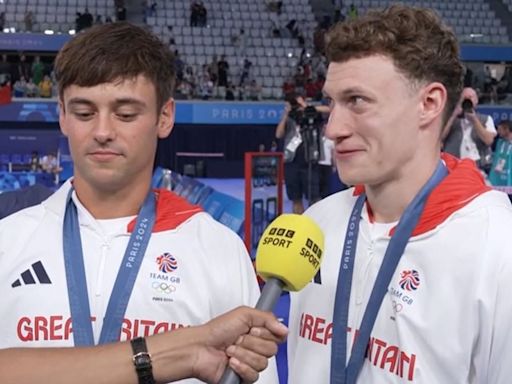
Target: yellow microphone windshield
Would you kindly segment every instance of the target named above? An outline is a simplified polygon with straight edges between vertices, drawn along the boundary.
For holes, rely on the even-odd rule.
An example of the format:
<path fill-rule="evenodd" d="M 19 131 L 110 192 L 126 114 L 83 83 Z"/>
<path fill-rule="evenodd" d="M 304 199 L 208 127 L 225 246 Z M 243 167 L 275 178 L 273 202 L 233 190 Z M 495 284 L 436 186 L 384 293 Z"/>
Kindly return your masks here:
<path fill-rule="evenodd" d="M 274 278 L 281 280 L 285 284 L 284 289 L 291 291 L 297 291 L 303 288 L 312 280 L 319 269 L 323 254 L 324 244 L 324 237 L 320 228 L 310 217 L 296 214 L 284 214 L 277 217 L 265 230 L 259 242 L 256 255 L 256 270 L 263 279 Z"/>

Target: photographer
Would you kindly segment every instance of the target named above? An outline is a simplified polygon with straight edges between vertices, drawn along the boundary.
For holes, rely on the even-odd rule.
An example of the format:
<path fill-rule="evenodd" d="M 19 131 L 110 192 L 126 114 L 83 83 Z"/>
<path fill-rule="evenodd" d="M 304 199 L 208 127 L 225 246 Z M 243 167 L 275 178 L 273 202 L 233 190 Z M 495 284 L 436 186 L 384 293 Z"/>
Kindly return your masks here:
<path fill-rule="evenodd" d="M 285 109 L 282 117 L 276 128 L 275 137 L 279 139 L 284 138 L 283 148 L 285 165 L 285 184 L 288 197 L 292 202 L 293 212 L 300 214 L 304 211 L 303 196 L 307 199 L 310 205 L 320 199 L 318 162 L 320 154 L 318 120 L 320 116 L 318 112 L 323 112 L 323 106 L 313 107 L 307 105 L 303 97 L 291 93 L 286 99 Z"/>
<path fill-rule="evenodd" d="M 444 152 L 449 153 L 460 158 L 469 158 L 475 161 L 480 169 L 488 173 L 491 163 L 491 146 L 497 133 L 492 117 L 488 115 L 477 113 L 475 110 L 478 104 L 478 97 L 474 89 L 470 88 L 464 88 L 461 95 L 461 98 L 452 115 L 445 126 L 442 137 L 444 145 Z"/>

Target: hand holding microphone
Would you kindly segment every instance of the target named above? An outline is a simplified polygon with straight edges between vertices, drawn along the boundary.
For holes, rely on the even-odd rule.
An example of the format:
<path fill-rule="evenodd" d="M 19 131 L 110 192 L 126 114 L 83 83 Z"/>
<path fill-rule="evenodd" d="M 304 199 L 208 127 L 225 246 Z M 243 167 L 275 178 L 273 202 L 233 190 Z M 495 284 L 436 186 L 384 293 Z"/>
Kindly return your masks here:
<path fill-rule="evenodd" d="M 259 242 L 256 257 L 256 269 L 258 273 L 266 282 L 255 308 L 266 311 L 272 311 L 283 290 L 292 291 L 297 291 L 303 288 L 312 280 L 319 269 L 323 254 L 324 242 L 323 234 L 317 224 L 308 216 L 293 214 L 285 214 L 276 218 L 265 230 Z M 237 384 L 241 382 L 240 378 L 231 368 L 227 367 L 219 383 L 224 384 Z"/>

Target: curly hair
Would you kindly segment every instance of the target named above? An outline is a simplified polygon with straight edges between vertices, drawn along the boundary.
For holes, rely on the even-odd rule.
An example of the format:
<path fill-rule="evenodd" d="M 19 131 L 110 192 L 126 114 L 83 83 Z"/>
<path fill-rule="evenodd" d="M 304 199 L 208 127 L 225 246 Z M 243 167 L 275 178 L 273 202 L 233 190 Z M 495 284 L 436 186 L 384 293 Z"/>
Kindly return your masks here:
<path fill-rule="evenodd" d="M 60 98 L 62 98 L 64 90 L 71 85 L 89 87 L 104 83 L 135 78 L 139 75 L 143 75 L 155 85 L 158 111 L 163 105 L 174 93 L 175 79 L 174 56 L 167 46 L 154 35 L 145 29 L 126 22 L 117 22 L 94 26 L 80 33 L 64 45 L 56 57 L 54 66 Z"/>
<path fill-rule="evenodd" d="M 442 83 L 447 91 L 447 100 L 443 117 L 443 125 L 447 121 L 458 101 L 462 90 L 463 82 L 463 69 L 459 56 L 459 48 L 457 40 L 452 30 L 445 25 L 434 11 L 427 9 L 413 7 L 402 5 L 393 5 L 383 10 L 372 10 L 362 17 L 334 25 L 326 36 L 326 53 L 329 61 L 342 62 L 355 58 L 361 58 L 373 55 L 383 55 L 392 59 L 395 66 L 406 78 L 415 83 L 436 82 Z"/>

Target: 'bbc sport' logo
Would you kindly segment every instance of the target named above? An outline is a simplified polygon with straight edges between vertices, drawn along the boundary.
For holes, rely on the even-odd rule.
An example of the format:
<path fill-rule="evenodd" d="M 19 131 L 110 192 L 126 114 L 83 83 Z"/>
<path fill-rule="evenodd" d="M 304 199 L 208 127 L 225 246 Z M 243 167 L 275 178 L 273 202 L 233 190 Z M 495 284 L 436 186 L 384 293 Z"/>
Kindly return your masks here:
<path fill-rule="evenodd" d="M 158 265 L 159 271 L 166 273 L 171 273 L 177 270 L 178 266 L 177 260 L 169 253 L 164 253 L 156 258 L 156 261 Z"/>
<path fill-rule="evenodd" d="M 318 258 L 319 259 L 321 259 L 322 255 L 322 251 L 318 245 L 312 240 L 309 237 L 306 242 L 306 247 L 310 249 Z"/>
<path fill-rule="evenodd" d="M 274 227 L 270 229 L 269 234 L 269 235 L 274 236 L 278 236 L 285 237 L 291 239 L 294 237 L 295 231 L 283 228 L 280 228 Z"/>
<path fill-rule="evenodd" d="M 410 291 L 416 290 L 419 286 L 420 282 L 419 273 L 415 270 L 405 270 L 400 273 L 400 279 L 399 284 L 401 288 L 405 290 Z"/>

